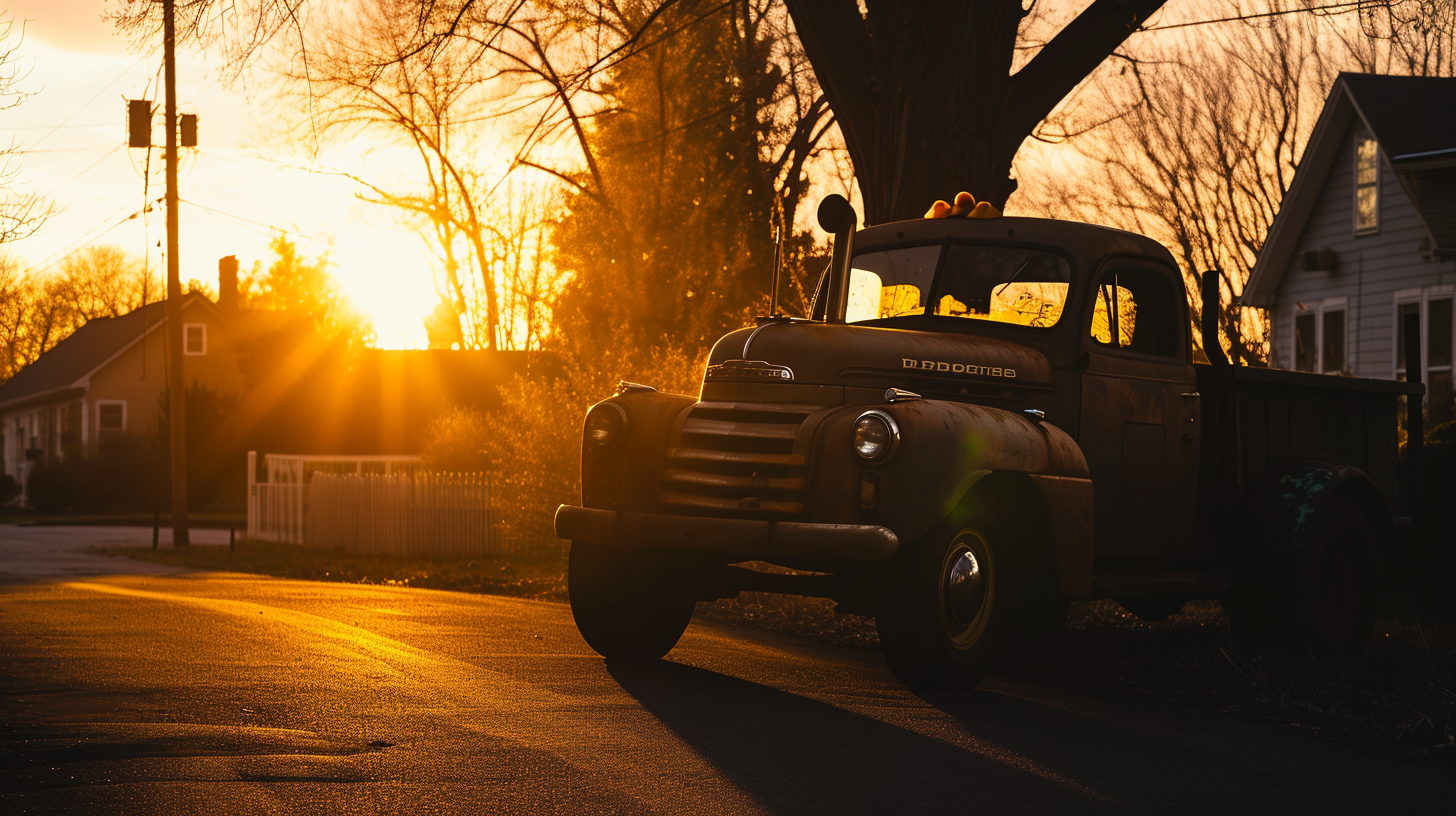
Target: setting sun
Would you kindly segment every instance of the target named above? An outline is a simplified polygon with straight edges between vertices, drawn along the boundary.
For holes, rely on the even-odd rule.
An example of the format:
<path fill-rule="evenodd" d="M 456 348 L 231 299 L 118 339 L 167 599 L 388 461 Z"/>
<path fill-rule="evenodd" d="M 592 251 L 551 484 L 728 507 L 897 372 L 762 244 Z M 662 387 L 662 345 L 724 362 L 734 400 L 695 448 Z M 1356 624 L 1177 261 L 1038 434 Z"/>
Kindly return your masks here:
<path fill-rule="evenodd" d="M 180 174 L 181 278 L 216 288 L 218 258 L 235 254 L 246 274 L 255 262 L 270 264 L 269 241 L 285 233 L 305 257 L 330 256 L 330 272 L 353 303 L 372 322 L 381 348 L 422 348 L 427 344 L 423 321 L 438 302 L 431 271 L 439 265 L 422 237 L 389 209 L 359 199 L 360 185 L 343 175 L 367 167 L 376 175 L 404 175 L 409 168 L 386 146 L 363 141 L 326 154 L 309 167 L 269 131 L 271 86 L 265 83 L 231 89 L 219 82 L 219 67 L 185 50 L 179 57 L 179 109 L 199 115 L 199 148 L 183 150 Z M 13 159 L 21 187 L 59 202 L 59 211 L 34 235 L 9 246 L 10 254 L 39 275 L 51 274 L 68 254 L 90 244 L 114 245 L 143 261 L 151 271 L 165 270 L 162 149 L 127 149 L 124 99 L 151 99 L 157 107 L 154 141 L 160 141 L 159 49 L 135 52 L 99 18 L 98 3 L 11 2 L 8 9 L 16 20 L 28 20 L 19 54 L 29 71 L 20 88 L 34 93 L 16 107 L 0 111 L 0 126 L 14 132 L 21 153 Z"/>

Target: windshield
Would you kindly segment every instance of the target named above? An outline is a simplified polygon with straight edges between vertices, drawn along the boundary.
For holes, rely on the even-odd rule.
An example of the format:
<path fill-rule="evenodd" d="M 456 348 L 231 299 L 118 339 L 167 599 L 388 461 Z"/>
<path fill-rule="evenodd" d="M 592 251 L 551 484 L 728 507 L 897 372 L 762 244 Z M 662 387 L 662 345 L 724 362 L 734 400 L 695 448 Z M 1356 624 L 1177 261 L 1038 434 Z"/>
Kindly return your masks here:
<path fill-rule="evenodd" d="M 938 244 L 867 253 L 855 256 L 852 266 L 845 319 L 850 323 L 912 315 L 930 314 L 1038 327 L 1053 327 L 1061 317 L 1070 289 L 1071 267 L 1062 256 L 1049 251 L 1018 247 L 986 245 Z"/>

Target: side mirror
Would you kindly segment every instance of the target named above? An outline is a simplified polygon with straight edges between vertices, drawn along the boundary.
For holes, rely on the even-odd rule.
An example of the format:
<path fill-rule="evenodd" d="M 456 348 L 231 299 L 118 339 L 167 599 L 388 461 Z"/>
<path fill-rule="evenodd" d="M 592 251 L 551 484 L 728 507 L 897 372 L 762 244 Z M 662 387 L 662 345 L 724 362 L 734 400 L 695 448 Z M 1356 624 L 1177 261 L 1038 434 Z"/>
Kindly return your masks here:
<path fill-rule="evenodd" d="M 844 197 L 837 194 L 831 194 L 822 199 L 817 211 L 818 224 L 827 232 L 836 235 L 847 229 L 851 230 L 855 228 L 857 220 L 857 215 L 850 203 Z"/>

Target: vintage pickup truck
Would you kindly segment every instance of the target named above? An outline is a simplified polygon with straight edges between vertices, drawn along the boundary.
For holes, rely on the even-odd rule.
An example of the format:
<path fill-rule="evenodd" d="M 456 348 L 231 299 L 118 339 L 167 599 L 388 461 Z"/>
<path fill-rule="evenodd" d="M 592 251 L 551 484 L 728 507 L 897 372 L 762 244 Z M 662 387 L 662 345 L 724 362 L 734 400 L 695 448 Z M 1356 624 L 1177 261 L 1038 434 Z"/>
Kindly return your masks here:
<path fill-rule="evenodd" d="M 1400 557 L 1397 510 L 1397 398 L 1422 392 L 1421 385 L 1232 366 L 1217 341 L 1216 324 L 1205 322 L 1202 342 L 1211 363 L 1196 363 L 1184 278 L 1167 249 L 1142 235 L 1077 222 L 1016 217 L 905 221 L 857 230 L 850 205 L 834 196 L 820 206 L 820 224 L 835 234 L 834 259 L 820 282 L 812 318 L 767 317 L 716 342 L 696 398 L 629 383 L 588 411 L 584 423 L 580 505 L 558 508 L 555 532 L 571 542 L 568 591 L 575 620 L 588 645 L 608 658 L 657 659 L 676 645 L 698 602 L 752 590 L 829 597 L 841 612 L 873 615 L 890 668 L 907 684 L 938 687 L 972 686 L 1009 646 L 1057 631 L 1071 601 L 1110 597 L 1148 620 L 1168 617 L 1191 598 L 1220 598 L 1239 637 L 1299 643 L 1327 655 L 1358 650 L 1369 637 L 1387 566 Z"/>

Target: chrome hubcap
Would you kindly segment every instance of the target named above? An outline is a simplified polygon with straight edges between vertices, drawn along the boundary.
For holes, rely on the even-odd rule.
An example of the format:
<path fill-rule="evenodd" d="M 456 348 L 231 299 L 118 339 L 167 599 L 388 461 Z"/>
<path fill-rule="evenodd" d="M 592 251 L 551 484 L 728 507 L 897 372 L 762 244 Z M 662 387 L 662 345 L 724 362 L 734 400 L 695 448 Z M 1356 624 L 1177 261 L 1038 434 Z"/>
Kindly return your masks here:
<path fill-rule="evenodd" d="M 963 627 L 968 626 L 974 621 L 984 602 L 986 593 L 985 579 L 979 563 L 971 549 L 963 548 L 955 555 L 947 573 L 943 589 L 947 610 L 955 623 Z"/>

